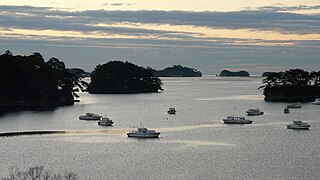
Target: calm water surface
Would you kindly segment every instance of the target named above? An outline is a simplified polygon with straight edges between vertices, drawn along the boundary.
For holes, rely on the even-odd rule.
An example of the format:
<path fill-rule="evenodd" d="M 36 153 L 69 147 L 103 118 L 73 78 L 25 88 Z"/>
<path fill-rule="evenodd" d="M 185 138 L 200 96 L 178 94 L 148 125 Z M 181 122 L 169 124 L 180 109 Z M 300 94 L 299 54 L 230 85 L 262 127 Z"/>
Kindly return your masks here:
<path fill-rule="evenodd" d="M 39 130 L 66 130 L 66 134 L 24 136 L 14 137 L 0 137 L 0 177 L 7 175 L 7 171 L 10 166 L 14 166 L 24 169 L 30 166 L 41 165 L 54 172 L 72 171 L 78 174 L 81 179 L 230 179 L 320 179 L 320 106 L 303 103 L 303 109 L 292 109 L 290 114 L 283 114 L 283 109 L 286 103 L 272 103 L 263 101 L 262 91 L 257 89 L 261 84 L 262 79 L 257 77 L 243 78 L 223 78 L 211 76 L 207 76 L 200 78 L 163 78 L 165 92 L 159 93 L 120 95 L 94 95 L 81 93 L 81 102 L 72 106 L 61 107 L 51 111 L 34 112 L 28 111 L 8 114 L 0 117 L 0 132 Z M 224 125 L 222 119 L 229 115 L 236 115 L 243 116 L 246 110 L 255 107 L 262 108 L 266 115 L 248 118 L 254 121 L 252 125 Z M 151 129 L 161 131 L 160 139 L 135 139 L 127 138 L 126 133 L 141 124 Z M 113 127 L 102 127 L 97 125 L 96 121 L 80 121 L 77 117 L 87 112 L 93 112 L 110 117 L 115 123 Z M 310 131 L 287 130 L 284 125 L 298 118 L 311 124 Z M 170 107 L 176 107 L 177 115 L 167 115 L 166 110 Z"/>

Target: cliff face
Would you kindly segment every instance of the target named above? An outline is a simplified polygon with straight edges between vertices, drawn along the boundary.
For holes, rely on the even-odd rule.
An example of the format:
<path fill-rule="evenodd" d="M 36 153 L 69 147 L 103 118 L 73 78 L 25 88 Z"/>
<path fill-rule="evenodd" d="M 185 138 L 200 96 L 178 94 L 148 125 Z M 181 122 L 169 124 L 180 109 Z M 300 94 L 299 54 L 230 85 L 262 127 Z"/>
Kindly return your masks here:
<path fill-rule="evenodd" d="M 163 70 L 157 70 L 151 69 L 154 75 L 154 76 L 161 77 L 201 77 L 202 75 L 203 74 L 199 71 L 195 69 L 181 66 L 182 65 L 173 65 L 173 67 L 168 67 Z"/>
<path fill-rule="evenodd" d="M 12 110 L 17 109 L 41 108 L 54 107 L 62 105 L 69 105 L 73 104 L 74 100 L 72 92 L 73 86 L 72 78 L 65 70 L 64 63 L 59 61 L 55 58 L 45 63 L 41 55 L 37 52 L 29 56 L 14 56 L 10 54 L 4 54 L 0 56 L 0 111 L 5 111 L 7 108 Z"/>
<path fill-rule="evenodd" d="M 140 67 L 128 62 L 115 61 L 111 61 L 102 65 L 98 65 L 95 70 L 91 77 L 91 81 L 88 87 L 87 92 L 94 94 L 116 94 L 137 93 L 158 92 L 158 90 L 162 90 L 161 85 L 162 84 L 160 78 L 154 77 L 151 70 Z"/>
<path fill-rule="evenodd" d="M 223 76 L 221 77 L 226 76 L 242 76 L 247 77 L 251 75 L 249 73 L 245 71 L 233 72 L 226 70 L 222 70 L 224 71 L 221 71 L 219 76 Z"/>

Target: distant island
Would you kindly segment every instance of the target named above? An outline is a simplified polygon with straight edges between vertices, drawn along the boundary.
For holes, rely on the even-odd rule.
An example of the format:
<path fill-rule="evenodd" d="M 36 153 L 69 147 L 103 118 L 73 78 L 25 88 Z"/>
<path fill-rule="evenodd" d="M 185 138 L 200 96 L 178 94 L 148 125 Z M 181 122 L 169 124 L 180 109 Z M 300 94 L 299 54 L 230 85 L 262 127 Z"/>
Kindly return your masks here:
<path fill-rule="evenodd" d="M 285 74 L 283 73 L 285 72 L 264 72 L 262 75 L 262 77 L 266 77 L 271 75 L 275 73 Z"/>
<path fill-rule="evenodd" d="M 149 69 L 153 72 L 154 76 L 161 77 L 201 77 L 202 75 L 202 73 L 196 69 L 187 67 L 184 67 L 180 65 L 173 65 L 172 67 L 168 67 L 162 70 L 156 70 L 149 67 L 148 69 Z"/>
<path fill-rule="evenodd" d="M 114 94 L 137 93 L 141 93 L 158 92 L 158 90 L 162 90 L 161 86 L 162 84 L 161 80 L 157 77 L 155 77 L 150 69 L 143 68 L 129 62 L 115 61 L 111 61 L 105 64 L 96 66 L 94 71 L 91 76 L 91 81 L 87 89 L 88 92 L 94 94 Z"/>
<path fill-rule="evenodd" d="M 4 54 L 0 55 L 0 112 L 3 112 L 22 109 L 37 108 L 35 109 L 53 107 L 64 105 L 73 105 L 75 93 L 78 89 L 75 88 L 76 84 L 81 84 L 80 79 L 67 72 L 64 63 L 53 57 L 49 61 L 45 62 L 41 54 L 37 52 L 29 56 L 13 55 L 8 49 Z"/>
<path fill-rule="evenodd" d="M 221 71 L 219 76 L 223 76 L 221 77 L 228 76 L 240 76 L 247 77 L 251 75 L 247 72 L 245 71 L 231 72 L 233 71 L 224 70 L 222 71 Z"/>
<path fill-rule="evenodd" d="M 285 72 L 273 73 L 266 77 L 262 82 L 266 84 L 258 88 L 263 88 L 264 92 L 263 93 L 266 101 L 290 101 L 294 102 L 299 101 L 312 101 L 318 97 L 320 97 L 320 71 L 316 72 L 309 72 L 299 69 L 291 69 Z"/>
<path fill-rule="evenodd" d="M 79 68 L 68 68 L 65 70 L 69 71 L 67 72 L 78 77 L 82 77 L 82 78 L 86 77 L 90 77 L 91 75 L 91 73 L 85 72 L 83 69 Z"/>

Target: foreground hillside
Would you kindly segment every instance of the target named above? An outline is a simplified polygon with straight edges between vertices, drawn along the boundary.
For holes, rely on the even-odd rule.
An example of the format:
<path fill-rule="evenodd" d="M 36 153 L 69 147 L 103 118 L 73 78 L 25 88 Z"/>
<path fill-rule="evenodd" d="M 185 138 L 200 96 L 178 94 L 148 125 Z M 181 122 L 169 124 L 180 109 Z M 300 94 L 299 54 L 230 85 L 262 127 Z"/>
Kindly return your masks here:
<path fill-rule="evenodd" d="M 10 51 L 6 51 L 6 53 L 0 56 L 0 112 L 11 110 L 30 108 L 41 108 L 54 107 L 64 105 L 72 105 L 74 102 L 74 96 L 73 94 L 74 86 L 79 80 L 67 72 L 64 63 L 55 58 L 51 58 L 49 61 L 45 62 L 41 54 L 37 53 L 27 56 L 18 55 L 14 56 Z"/>
<path fill-rule="evenodd" d="M 273 73 L 267 76 L 263 81 L 266 85 L 259 87 L 264 89 L 264 95 L 266 101 L 313 101 L 315 98 L 320 97 L 320 71 L 316 72 L 309 72 L 299 69 L 291 69 L 285 72 Z"/>

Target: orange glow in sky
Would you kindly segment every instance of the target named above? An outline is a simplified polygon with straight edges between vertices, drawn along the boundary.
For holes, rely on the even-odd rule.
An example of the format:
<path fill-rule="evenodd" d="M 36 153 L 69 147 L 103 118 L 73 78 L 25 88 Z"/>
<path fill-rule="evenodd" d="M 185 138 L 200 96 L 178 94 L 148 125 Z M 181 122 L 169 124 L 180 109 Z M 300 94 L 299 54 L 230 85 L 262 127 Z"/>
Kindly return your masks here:
<path fill-rule="evenodd" d="M 282 6 L 287 6 L 310 5 L 319 4 L 319 1 L 313 0 L 283 0 L 280 2 L 277 0 L 248 0 L 244 1 L 226 0 L 221 1 L 221 0 L 158 0 L 112 0 L 114 1 L 98 0 L 91 1 L 85 0 L 70 1 L 60 0 L 27 0 L 29 1 L 21 0 L 11 0 L 9 1 L 0 1 L 0 5 L 16 5 L 20 6 L 27 5 L 39 7 L 53 7 L 58 9 L 81 10 L 96 10 L 100 9 L 109 10 L 170 10 L 197 11 L 236 11 L 248 8 L 255 8 L 265 6 L 275 5 Z"/>

